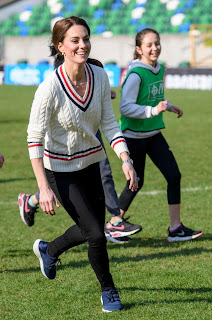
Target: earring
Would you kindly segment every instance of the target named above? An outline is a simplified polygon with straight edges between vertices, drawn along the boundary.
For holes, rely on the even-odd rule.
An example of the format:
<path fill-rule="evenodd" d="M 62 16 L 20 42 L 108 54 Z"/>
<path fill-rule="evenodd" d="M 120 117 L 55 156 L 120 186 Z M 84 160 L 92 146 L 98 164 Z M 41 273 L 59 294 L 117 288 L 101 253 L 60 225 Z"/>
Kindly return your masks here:
<path fill-rule="evenodd" d="M 65 56 L 65 54 L 66 53 L 62 52 L 62 55 Z"/>

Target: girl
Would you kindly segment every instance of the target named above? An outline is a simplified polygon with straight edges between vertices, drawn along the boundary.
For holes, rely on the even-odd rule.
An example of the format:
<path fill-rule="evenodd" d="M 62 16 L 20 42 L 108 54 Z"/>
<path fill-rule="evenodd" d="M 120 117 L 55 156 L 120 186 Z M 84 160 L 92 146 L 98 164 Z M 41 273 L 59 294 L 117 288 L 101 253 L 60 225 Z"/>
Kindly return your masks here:
<path fill-rule="evenodd" d="M 103 69 L 86 63 L 91 49 L 90 36 L 90 29 L 84 20 L 74 16 L 57 21 L 52 32 L 52 41 L 59 55 L 63 55 L 65 62 L 40 84 L 36 92 L 31 111 L 28 129 L 28 144 L 30 157 L 40 192 L 40 205 L 43 211 L 51 215 L 55 214 L 53 204 L 59 205 L 57 198 L 76 224 L 68 229 L 64 234 L 50 242 L 46 242 L 39 239 L 34 242 L 33 249 L 40 262 L 41 271 L 46 278 L 54 279 L 56 275 L 56 263 L 60 255 L 70 248 L 88 242 L 88 256 L 91 265 L 101 286 L 102 293 L 101 298 L 104 313 L 122 309 L 122 305 L 109 270 L 109 263 L 106 246 L 106 239 L 104 233 L 105 207 L 104 196 L 99 169 L 99 161 L 103 160 L 106 156 L 102 146 L 96 136 L 100 123 L 103 132 L 112 147 L 123 163 L 122 167 L 132 192 L 137 190 L 137 177 L 130 159 L 127 146 L 116 120 L 112 110 L 108 77 Z M 45 140 L 45 148 L 43 151 L 43 140 Z"/>
<path fill-rule="evenodd" d="M 167 143 L 160 130 L 165 128 L 162 113 L 167 110 L 176 113 L 179 119 L 183 115 L 183 111 L 179 108 L 174 106 L 164 99 L 164 86 L 163 82 L 164 72 L 164 68 L 157 61 L 161 52 L 160 36 L 157 31 L 147 28 L 137 33 L 136 38 L 136 46 L 134 55 L 134 59 L 129 68 L 122 87 L 122 96 L 120 106 L 121 117 L 120 122 L 121 129 L 124 134 L 139 181 L 137 191 L 129 190 L 129 184 L 127 183 L 119 199 L 122 217 L 124 215 L 137 193 L 142 187 L 144 180 L 145 159 L 147 154 L 163 175 L 167 181 L 168 185 L 167 190 L 170 218 L 170 224 L 168 242 L 184 241 L 196 238 L 202 235 L 203 231 L 195 231 L 185 227 L 180 221 L 180 185 L 181 175 L 172 152 Z"/>

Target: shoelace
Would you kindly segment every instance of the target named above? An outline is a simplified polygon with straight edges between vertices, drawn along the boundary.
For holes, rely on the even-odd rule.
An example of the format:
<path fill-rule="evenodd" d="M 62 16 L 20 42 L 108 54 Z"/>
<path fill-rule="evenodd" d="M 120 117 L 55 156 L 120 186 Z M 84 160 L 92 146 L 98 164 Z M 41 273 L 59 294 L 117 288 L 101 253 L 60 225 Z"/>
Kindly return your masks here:
<path fill-rule="evenodd" d="M 106 295 L 107 299 L 111 302 L 120 301 L 119 295 L 117 291 L 118 290 L 113 289 L 115 290 L 109 290 L 107 294 Z"/>
<path fill-rule="evenodd" d="M 125 218 L 121 218 L 124 220 L 122 221 L 126 221 L 130 219 L 130 216 L 129 216 Z"/>
<path fill-rule="evenodd" d="M 28 214 L 29 216 L 33 216 L 36 212 L 37 214 L 38 207 L 33 207 L 35 208 L 31 207 L 30 206 L 30 210 Z"/>
<path fill-rule="evenodd" d="M 54 267 L 55 266 L 60 267 L 62 264 L 61 259 L 57 258 L 55 258 L 49 265 L 49 267 L 50 269 Z"/>

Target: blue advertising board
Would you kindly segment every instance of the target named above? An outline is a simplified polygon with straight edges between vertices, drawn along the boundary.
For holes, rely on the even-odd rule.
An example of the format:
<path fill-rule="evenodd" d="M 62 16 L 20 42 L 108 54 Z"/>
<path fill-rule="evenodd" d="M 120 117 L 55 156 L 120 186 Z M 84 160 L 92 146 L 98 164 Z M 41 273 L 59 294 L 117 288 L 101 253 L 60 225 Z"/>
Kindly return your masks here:
<path fill-rule="evenodd" d="M 15 85 L 39 85 L 54 69 L 53 65 L 45 64 L 38 64 L 36 65 L 26 64 L 6 64 L 4 70 L 4 84 Z M 120 86 L 119 85 L 121 72 L 121 68 L 119 66 L 110 64 L 112 65 L 105 65 L 104 68 L 108 76 L 111 88 L 112 87 Z"/>
<path fill-rule="evenodd" d="M 4 82 L 5 84 L 18 85 L 39 85 L 54 69 L 55 68 L 51 65 L 45 64 L 32 65 L 26 64 L 7 64 L 5 65 L 4 74 Z"/>
<path fill-rule="evenodd" d="M 115 65 L 111 65 L 113 64 L 109 65 L 105 65 L 104 68 L 108 76 L 110 84 L 111 87 L 115 87 L 119 86 L 121 72 L 121 68 L 119 66 Z"/>

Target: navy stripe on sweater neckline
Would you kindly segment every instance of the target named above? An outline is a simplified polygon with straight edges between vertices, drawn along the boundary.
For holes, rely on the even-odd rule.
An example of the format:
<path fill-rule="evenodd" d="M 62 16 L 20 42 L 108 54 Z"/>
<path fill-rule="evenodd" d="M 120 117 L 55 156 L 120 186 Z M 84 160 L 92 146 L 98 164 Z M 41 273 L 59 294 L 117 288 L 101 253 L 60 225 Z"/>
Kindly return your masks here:
<path fill-rule="evenodd" d="M 65 71 L 65 68 L 64 63 L 56 69 L 56 74 L 63 89 L 66 94 L 71 101 L 80 109 L 85 112 L 89 106 L 93 96 L 94 88 L 94 74 L 92 69 L 89 64 L 85 63 L 85 69 L 87 81 L 86 91 L 84 96 L 83 97 L 79 96 L 73 87 Z"/>

